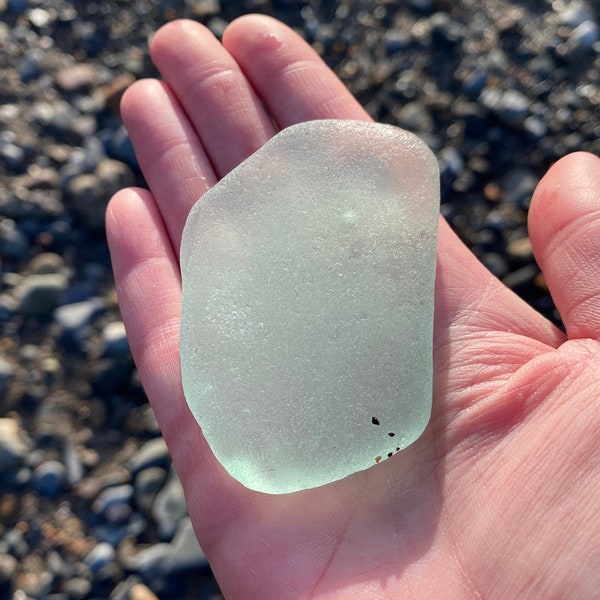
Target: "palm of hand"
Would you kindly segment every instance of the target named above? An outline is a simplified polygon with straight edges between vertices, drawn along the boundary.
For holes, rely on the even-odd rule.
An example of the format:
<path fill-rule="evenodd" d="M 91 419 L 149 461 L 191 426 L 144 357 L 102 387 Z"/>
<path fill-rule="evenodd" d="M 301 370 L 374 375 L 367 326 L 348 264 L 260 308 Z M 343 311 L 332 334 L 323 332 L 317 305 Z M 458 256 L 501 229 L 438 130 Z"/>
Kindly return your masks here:
<path fill-rule="evenodd" d="M 508 291 L 475 260 L 444 223 L 440 222 L 434 346 L 435 383 L 432 421 L 419 441 L 390 461 L 332 485 L 287 496 L 268 496 L 247 490 L 227 476 L 211 454 L 182 397 L 178 353 L 178 331 L 181 294 L 178 255 L 183 223 L 194 200 L 275 133 L 270 115 L 280 128 L 312 118 L 368 118 L 342 85 L 294 33 L 266 17 L 244 17 L 227 30 L 223 48 L 203 27 L 183 21 L 166 26 L 153 40 L 152 56 L 167 82 L 140 81 L 130 89 L 123 102 L 123 114 L 151 191 L 123 190 L 111 202 L 106 219 L 120 302 L 136 363 L 184 487 L 197 534 L 227 597 L 260 598 L 323 598 L 588 597 L 598 588 L 600 553 L 594 540 L 600 533 L 600 520 L 593 493 L 600 482 L 599 414 L 593 403 L 600 387 L 600 205 L 598 160 L 588 155 L 573 155 L 556 164 L 538 188 L 530 212 L 530 234 L 536 255 L 566 325 L 570 340 Z"/>

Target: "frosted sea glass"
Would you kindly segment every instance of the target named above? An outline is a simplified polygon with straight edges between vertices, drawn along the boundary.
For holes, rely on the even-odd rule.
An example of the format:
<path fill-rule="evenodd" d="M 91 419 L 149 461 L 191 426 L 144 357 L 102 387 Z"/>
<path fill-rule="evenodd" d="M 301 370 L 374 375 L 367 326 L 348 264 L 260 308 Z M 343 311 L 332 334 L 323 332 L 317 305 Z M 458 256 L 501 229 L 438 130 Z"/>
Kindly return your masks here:
<path fill-rule="evenodd" d="M 183 300 L 181 328 L 181 362 L 185 397 L 217 459 L 233 477 L 249 488 L 270 493 L 285 493 L 326 484 L 376 464 L 412 443 L 424 431 L 431 410 L 433 301 L 439 195 L 437 160 L 421 140 L 392 126 L 350 121 L 315 121 L 286 128 L 227 176 L 195 204 L 186 222 L 181 249 Z"/>

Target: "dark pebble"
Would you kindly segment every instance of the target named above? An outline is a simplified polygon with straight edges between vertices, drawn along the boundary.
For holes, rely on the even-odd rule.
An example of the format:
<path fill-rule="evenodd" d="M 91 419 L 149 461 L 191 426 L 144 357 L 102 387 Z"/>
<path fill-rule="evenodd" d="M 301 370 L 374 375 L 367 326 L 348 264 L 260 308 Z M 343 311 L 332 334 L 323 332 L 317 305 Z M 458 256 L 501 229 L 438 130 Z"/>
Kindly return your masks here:
<path fill-rule="evenodd" d="M 10 142 L 0 142 L 0 160 L 8 171 L 14 173 L 20 173 L 24 172 L 26 155 L 25 151 L 17 144 Z"/>
<path fill-rule="evenodd" d="M 163 468 L 157 467 L 150 467 L 139 472 L 135 479 L 134 485 L 136 505 L 142 510 L 148 512 L 151 508 L 159 491 L 162 487 L 167 477 L 167 473 Z"/>
<path fill-rule="evenodd" d="M 40 317 L 49 316 L 52 310 L 59 304 L 61 297 L 68 287 L 68 281 L 66 276 L 60 273 L 51 273 L 49 274 L 34 274 L 27 277 L 20 291 L 20 299 L 18 310 L 23 316 L 36 316 Z"/>
<path fill-rule="evenodd" d="M 50 460 L 42 463 L 34 469 L 32 476 L 32 482 L 34 487 L 40 495 L 51 499 L 56 498 L 61 490 L 62 490 L 66 480 L 66 468 L 61 462 L 54 460 Z"/>
<path fill-rule="evenodd" d="M 532 283 L 539 272 L 539 268 L 535 265 L 531 264 L 511 272 L 502 279 L 503 283 L 510 289 L 516 291 L 520 291 L 522 288 L 527 287 Z"/>
<path fill-rule="evenodd" d="M 27 254 L 29 247 L 29 242 L 26 235 L 21 231 L 16 223 L 11 219 L 5 218 L 0 221 L 0 255 L 12 259 L 23 259 Z"/>
<path fill-rule="evenodd" d="M 90 299 L 60 306 L 52 313 L 56 322 L 60 327 L 59 334 L 62 342 L 66 348 L 72 350 L 85 351 L 89 336 L 91 332 L 91 325 L 94 319 L 101 313 L 104 308 L 104 302 L 99 298 L 90 298 Z"/>

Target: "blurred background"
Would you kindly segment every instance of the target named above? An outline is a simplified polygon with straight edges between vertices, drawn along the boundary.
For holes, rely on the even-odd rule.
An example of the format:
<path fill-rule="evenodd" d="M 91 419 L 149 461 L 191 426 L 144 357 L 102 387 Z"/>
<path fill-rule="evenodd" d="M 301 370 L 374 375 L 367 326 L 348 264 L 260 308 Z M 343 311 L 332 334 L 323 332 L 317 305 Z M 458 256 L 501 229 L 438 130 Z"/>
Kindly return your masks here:
<path fill-rule="evenodd" d="M 570 151 L 587 150 L 600 155 L 600 15 L 598 4 L 581 0 L 337 0 L 113 0 L 97 2 L 70 0 L 0 0 L 0 598 L 70 600 L 93 598 L 128 599 L 216 599 L 222 597 L 192 531 L 180 485 L 137 376 L 119 313 L 104 232 L 104 210 L 111 195 L 122 186 L 144 183 L 119 114 L 119 100 L 126 87 L 137 78 L 156 75 L 148 56 L 148 40 L 160 25 L 181 16 L 201 21 L 219 38 L 229 21 L 247 12 L 269 13 L 295 28 L 318 51 L 375 119 L 407 128 L 424 138 L 439 158 L 442 184 L 442 212 L 463 240 L 495 275 L 559 326 L 560 321 L 532 255 L 526 227 L 527 210 L 534 185 L 553 162 Z"/>

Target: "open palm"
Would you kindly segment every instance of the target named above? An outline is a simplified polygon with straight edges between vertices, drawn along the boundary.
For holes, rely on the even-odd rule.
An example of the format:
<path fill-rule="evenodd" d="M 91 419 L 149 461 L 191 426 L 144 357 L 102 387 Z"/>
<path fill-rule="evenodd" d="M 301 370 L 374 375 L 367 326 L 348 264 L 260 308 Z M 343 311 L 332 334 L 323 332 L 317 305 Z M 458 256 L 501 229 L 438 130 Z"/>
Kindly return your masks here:
<path fill-rule="evenodd" d="M 567 329 L 565 336 L 488 273 L 440 219 L 435 307 L 433 415 L 425 433 L 414 445 L 378 466 L 324 487 L 282 496 L 272 496 L 250 491 L 228 476 L 212 454 L 185 403 L 181 386 L 178 345 L 181 287 L 178 259 L 182 228 L 193 202 L 279 130 L 297 122 L 322 118 L 369 119 L 364 111 L 309 47 L 289 29 L 268 17 L 246 16 L 229 25 L 221 45 L 205 27 L 182 20 L 163 27 L 152 41 L 151 54 L 165 81 L 143 80 L 130 87 L 121 109 L 150 190 L 126 189 L 112 198 L 107 215 L 107 227 L 122 314 L 142 380 L 184 486 L 195 531 L 227 598 L 594 598 L 600 588 L 600 160 L 586 154 L 570 155 L 554 166 L 537 188 L 530 210 L 530 235 L 536 256 Z"/>

